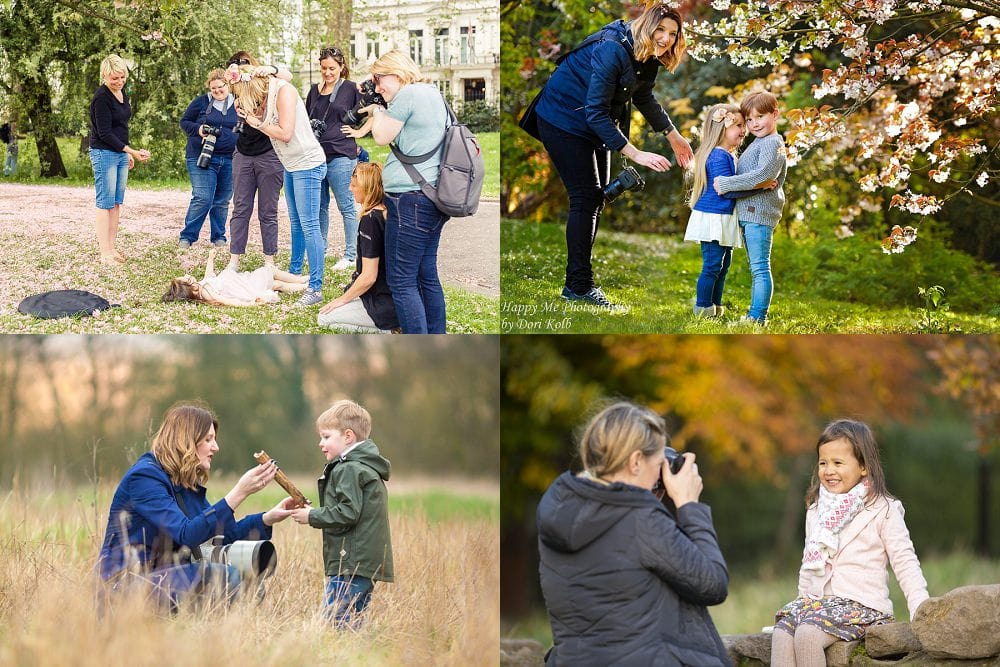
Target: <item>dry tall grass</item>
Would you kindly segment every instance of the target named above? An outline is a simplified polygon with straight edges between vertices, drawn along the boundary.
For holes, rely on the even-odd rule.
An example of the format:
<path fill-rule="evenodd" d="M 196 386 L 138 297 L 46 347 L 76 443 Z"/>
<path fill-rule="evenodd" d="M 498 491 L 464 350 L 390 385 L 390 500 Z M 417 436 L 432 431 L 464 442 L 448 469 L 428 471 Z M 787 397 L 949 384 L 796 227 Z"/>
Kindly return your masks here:
<path fill-rule="evenodd" d="M 324 582 L 320 531 L 286 521 L 276 526 L 273 538 L 280 562 L 262 604 L 244 598 L 227 610 L 185 611 L 172 618 L 158 614 L 137 599 L 119 600 L 105 613 L 97 613 L 94 569 L 113 488 L 101 488 L 94 501 L 58 496 L 35 497 L 15 491 L 0 499 L 0 664 L 13 666 L 166 665 L 325 665 L 459 665 L 494 664 L 499 640 L 499 528 L 496 521 L 464 519 L 431 523 L 419 509 L 390 516 L 397 583 L 376 585 L 364 626 L 358 632 L 334 630 L 319 616 Z M 254 509 L 241 506 L 238 517 Z"/>

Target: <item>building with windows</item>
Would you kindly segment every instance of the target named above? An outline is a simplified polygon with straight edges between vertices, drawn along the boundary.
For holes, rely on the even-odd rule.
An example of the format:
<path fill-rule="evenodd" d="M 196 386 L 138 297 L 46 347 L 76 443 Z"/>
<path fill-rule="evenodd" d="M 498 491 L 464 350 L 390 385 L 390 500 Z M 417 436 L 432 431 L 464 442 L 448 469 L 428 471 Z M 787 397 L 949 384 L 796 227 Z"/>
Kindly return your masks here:
<path fill-rule="evenodd" d="M 500 24 L 498 3 L 494 0 L 412 0 L 406 3 L 399 0 L 354 0 L 350 48 L 353 78 L 360 79 L 372 61 L 393 48 L 407 53 L 454 103 L 483 100 L 495 105 L 498 101 L 500 86 Z"/>

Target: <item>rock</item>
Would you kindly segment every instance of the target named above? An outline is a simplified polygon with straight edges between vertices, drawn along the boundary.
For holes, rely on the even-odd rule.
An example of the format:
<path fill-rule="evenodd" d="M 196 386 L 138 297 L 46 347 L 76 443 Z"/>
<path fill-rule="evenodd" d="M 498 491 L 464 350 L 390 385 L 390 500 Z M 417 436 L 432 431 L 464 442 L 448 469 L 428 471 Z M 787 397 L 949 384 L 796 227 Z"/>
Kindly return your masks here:
<path fill-rule="evenodd" d="M 968 586 L 957 588 L 940 597 L 931 598 L 921 604 L 911 624 L 914 633 L 926 652 L 932 657 L 973 659 L 994 657 L 1000 654 L 1000 584 Z"/>
<path fill-rule="evenodd" d="M 722 637 L 725 646 L 734 665 L 739 664 L 743 658 L 750 658 L 766 664 L 770 664 L 771 650 L 771 634 L 757 633 L 756 634 L 728 635 Z"/>
<path fill-rule="evenodd" d="M 542 644 L 536 640 L 524 639 L 500 639 L 500 667 L 539 667 L 544 665 L 544 658 L 545 650 Z"/>
<path fill-rule="evenodd" d="M 874 658 L 893 656 L 901 656 L 922 650 L 922 646 L 914 633 L 909 623 L 891 623 L 871 626 L 866 630 L 865 641 L 866 654 Z"/>
<path fill-rule="evenodd" d="M 854 641 L 850 642 L 838 640 L 829 646 L 826 650 L 827 667 L 849 667 L 850 663 L 851 655 L 860 643 L 859 641 Z"/>

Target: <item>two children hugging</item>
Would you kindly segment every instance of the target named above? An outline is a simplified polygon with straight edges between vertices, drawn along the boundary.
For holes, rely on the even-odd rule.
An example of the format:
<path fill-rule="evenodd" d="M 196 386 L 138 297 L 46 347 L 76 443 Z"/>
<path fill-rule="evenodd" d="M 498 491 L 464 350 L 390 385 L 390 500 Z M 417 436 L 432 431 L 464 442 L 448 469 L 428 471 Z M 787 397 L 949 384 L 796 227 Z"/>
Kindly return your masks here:
<path fill-rule="evenodd" d="M 888 492 L 877 443 L 870 428 L 862 422 L 843 419 L 829 423 L 817 442 L 817 463 L 807 495 L 806 542 L 799 576 L 798 597 L 776 613 L 772 642 L 771 665 L 806 667 L 826 665 L 825 649 L 839 639 L 849 641 L 861 639 L 869 626 L 893 621 L 893 606 L 890 600 L 886 567 L 888 561 L 905 596 L 911 620 L 919 606 L 928 598 L 927 585 L 906 526 L 902 504 Z"/>
<path fill-rule="evenodd" d="M 369 603 L 375 582 L 393 582 L 393 564 L 388 511 L 388 497 L 385 483 L 390 477 L 390 462 L 382 456 L 376 444 L 369 439 L 372 423 L 367 409 L 350 400 L 339 400 L 320 415 L 316 423 L 320 439 L 319 446 L 328 462 L 318 482 L 321 507 L 296 509 L 291 515 L 295 522 L 322 530 L 324 566 L 327 579 L 325 593 L 325 613 L 340 627 L 358 628 L 361 615 Z"/>
<path fill-rule="evenodd" d="M 752 279 L 750 307 L 740 323 L 765 324 L 773 290 L 770 266 L 770 254 L 774 230 L 780 218 L 784 203 L 783 185 L 786 173 L 785 147 L 781 136 L 774 131 L 779 115 L 776 96 L 767 92 L 755 92 L 746 96 L 739 107 L 733 104 L 717 104 L 709 110 L 701 131 L 701 143 L 696 151 L 689 204 L 692 209 L 684 239 L 701 243 L 703 266 L 697 282 L 694 315 L 705 317 L 721 317 L 725 310 L 722 301 L 725 282 L 731 262 L 733 248 L 746 247 Z M 756 137 L 737 162 L 736 153 L 748 130 Z"/>

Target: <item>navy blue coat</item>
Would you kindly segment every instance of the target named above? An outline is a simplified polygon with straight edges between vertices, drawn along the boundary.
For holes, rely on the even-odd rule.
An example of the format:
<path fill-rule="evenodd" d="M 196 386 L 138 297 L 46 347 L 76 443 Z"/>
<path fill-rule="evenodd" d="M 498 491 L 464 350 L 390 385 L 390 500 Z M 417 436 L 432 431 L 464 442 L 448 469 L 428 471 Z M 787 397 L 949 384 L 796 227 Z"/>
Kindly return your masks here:
<path fill-rule="evenodd" d="M 730 660 L 705 606 L 721 603 L 727 596 L 728 572 L 715 535 L 708 506 L 694 501 L 678 508 L 676 520 L 650 491 L 621 483 L 606 486 L 566 473 L 560 476 L 544 494 L 537 511 L 541 584 L 553 633 L 554 646 L 545 665 L 603 665 L 728 667 Z"/>
<path fill-rule="evenodd" d="M 199 127 L 204 124 L 222 129 L 216 140 L 214 155 L 231 157 L 236 147 L 236 142 L 239 135 L 233 131 L 238 119 L 231 95 L 228 100 L 229 105 L 224 114 L 216 109 L 212 105 L 213 100 L 209 94 L 203 94 L 194 99 L 183 114 L 180 125 L 189 138 L 185 150 L 185 159 L 195 159 L 200 155 L 203 138 L 198 134 Z"/>
<path fill-rule="evenodd" d="M 102 578 L 108 579 L 126 567 L 126 547 L 132 547 L 138 563 L 146 570 L 174 564 L 173 557 L 175 550 L 181 546 L 195 547 L 218 535 L 223 535 L 225 544 L 241 539 L 270 539 L 273 530 L 262 522 L 263 513 L 251 514 L 237 522 L 225 498 L 210 506 L 204 486 L 194 490 L 172 485 L 168 475 L 151 452 L 147 452 L 126 472 L 115 493 L 111 505 L 105 539 L 100 552 L 99 563 Z M 178 496 L 182 498 L 188 515 L 182 511 L 177 501 Z"/>
<path fill-rule="evenodd" d="M 641 63 L 634 59 L 634 45 L 629 22 L 618 20 L 601 29 L 592 43 L 584 44 L 569 54 L 559 65 L 546 84 L 536 107 L 537 114 L 547 122 L 566 132 L 589 139 L 612 150 L 621 150 L 628 142 L 628 101 L 632 102 L 656 132 L 672 131 L 674 126 L 666 112 L 653 96 L 656 74 L 662 65 L 654 56 Z"/>

